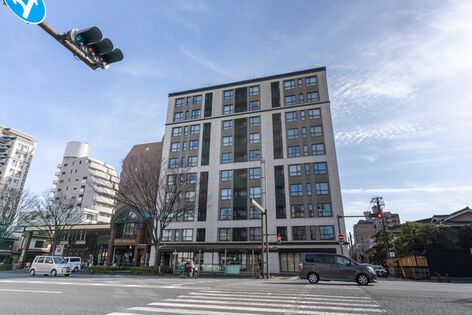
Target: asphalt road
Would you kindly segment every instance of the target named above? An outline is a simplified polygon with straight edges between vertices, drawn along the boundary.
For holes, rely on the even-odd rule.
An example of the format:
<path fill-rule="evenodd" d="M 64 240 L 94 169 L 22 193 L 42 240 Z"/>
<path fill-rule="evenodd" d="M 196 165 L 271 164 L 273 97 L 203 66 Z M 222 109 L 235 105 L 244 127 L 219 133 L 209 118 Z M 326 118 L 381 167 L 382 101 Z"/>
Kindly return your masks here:
<path fill-rule="evenodd" d="M 0 314 L 111 314 L 115 315 L 132 314 L 196 314 L 213 315 L 236 314 L 339 314 L 472 314 L 472 284 L 437 283 L 380 279 L 377 283 L 364 287 L 353 283 L 331 282 L 323 282 L 313 285 L 294 277 L 283 277 L 266 280 L 258 279 L 232 279 L 214 278 L 184 279 L 172 277 L 155 277 L 120 275 L 109 276 L 101 275 L 74 274 L 68 278 L 43 276 L 31 277 L 24 273 L 12 272 L 0 272 Z"/>

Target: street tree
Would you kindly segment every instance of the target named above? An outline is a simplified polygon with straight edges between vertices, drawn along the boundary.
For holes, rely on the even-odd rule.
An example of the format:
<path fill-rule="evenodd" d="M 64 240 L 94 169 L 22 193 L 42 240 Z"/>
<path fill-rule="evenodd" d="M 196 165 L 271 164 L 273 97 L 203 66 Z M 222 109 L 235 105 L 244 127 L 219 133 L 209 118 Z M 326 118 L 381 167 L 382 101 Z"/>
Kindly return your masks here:
<path fill-rule="evenodd" d="M 118 207 L 123 206 L 129 206 L 135 210 L 141 217 L 145 218 L 144 223 L 154 249 L 154 265 L 160 265 L 161 247 L 164 231 L 168 227 L 171 222 L 181 220 L 184 215 L 193 215 L 195 201 L 196 197 L 197 173 L 189 173 L 187 168 L 175 167 L 165 167 L 165 162 L 161 164 L 156 162 L 155 157 L 145 155 L 141 155 L 128 160 L 124 163 L 120 180 L 119 188 L 114 193 Z"/>
<path fill-rule="evenodd" d="M 46 234 L 51 244 L 50 254 L 54 254 L 59 244 L 70 232 L 73 227 L 81 223 L 83 218 L 83 214 L 80 208 L 79 208 L 72 202 L 60 197 L 53 200 L 46 193 L 41 196 L 36 198 L 34 204 L 34 214 L 32 218 L 35 227 Z"/>
<path fill-rule="evenodd" d="M 27 211 L 31 208 L 34 199 L 27 190 L 22 193 L 17 189 L 9 187 L 5 185 L 1 185 L 0 192 L 0 239 L 10 236 L 12 232 L 14 232 L 17 227 L 28 223 L 29 216 L 27 215 Z"/>

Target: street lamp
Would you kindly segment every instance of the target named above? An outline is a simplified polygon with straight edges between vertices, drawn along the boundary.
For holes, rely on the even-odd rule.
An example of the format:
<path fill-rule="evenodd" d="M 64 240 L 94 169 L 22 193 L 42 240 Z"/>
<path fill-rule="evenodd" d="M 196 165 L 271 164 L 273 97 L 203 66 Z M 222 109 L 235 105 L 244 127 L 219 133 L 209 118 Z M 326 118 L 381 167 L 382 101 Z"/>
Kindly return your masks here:
<path fill-rule="evenodd" d="M 254 206 L 261 211 L 261 254 L 262 270 L 261 275 L 262 273 L 262 278 L 269 278 L 268 263 L 268 242 L 267 219 L 267 210 L 263 207 L 256 201 L 253 199 L 251 199 L 251 202 L 253 206 Z M 264 259 L 264 247 L 265 249 L 266 259 Z M 264 237 L 265 239 L 265 247 L 264 244 Z M 264 228 L 265 225 L 265 229 Z M 265 230 L 265 234 L 264 231 Z"/>

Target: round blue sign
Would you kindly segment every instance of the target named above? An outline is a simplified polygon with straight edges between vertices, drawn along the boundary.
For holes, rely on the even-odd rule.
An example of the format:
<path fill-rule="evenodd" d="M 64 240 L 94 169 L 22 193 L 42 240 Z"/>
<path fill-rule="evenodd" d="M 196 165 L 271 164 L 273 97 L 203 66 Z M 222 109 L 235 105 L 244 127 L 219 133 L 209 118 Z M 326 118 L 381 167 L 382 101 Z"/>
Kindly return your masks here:
<path fill-rule="evenodd" d="M 44 0 L 5 0 L 5 2 L 15 15 L 24 21 L 31 24 L 39 24 L 45 19 L 46 15 L 46 8 Z"/>

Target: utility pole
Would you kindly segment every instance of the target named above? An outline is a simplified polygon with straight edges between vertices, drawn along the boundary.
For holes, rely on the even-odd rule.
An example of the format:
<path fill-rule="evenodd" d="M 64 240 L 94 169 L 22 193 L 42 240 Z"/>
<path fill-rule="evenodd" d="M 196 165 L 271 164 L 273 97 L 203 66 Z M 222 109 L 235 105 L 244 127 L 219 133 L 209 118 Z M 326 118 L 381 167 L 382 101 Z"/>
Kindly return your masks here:
<path fill-rule="evenodd" d="M 384 218 L 384 216 L 380 214 L 382 214 L 382 209 L 385 205 L 384 200 L 383 202 L 383 197 L 373 197 L 371 200 L 371 204 L 375 204 L 374 205 L 377 209 L 377 213 L 381 215 L 380 217 L 385 241 L 386 249 L 386 262 L 387 266 L 389 264 L 390 254 L 390 247 L 388 235 L 385 225 Z"/>

